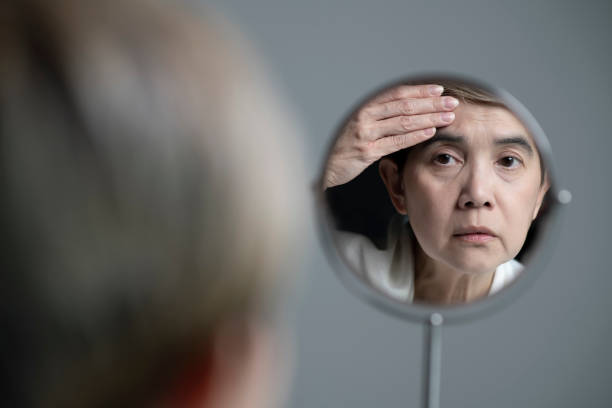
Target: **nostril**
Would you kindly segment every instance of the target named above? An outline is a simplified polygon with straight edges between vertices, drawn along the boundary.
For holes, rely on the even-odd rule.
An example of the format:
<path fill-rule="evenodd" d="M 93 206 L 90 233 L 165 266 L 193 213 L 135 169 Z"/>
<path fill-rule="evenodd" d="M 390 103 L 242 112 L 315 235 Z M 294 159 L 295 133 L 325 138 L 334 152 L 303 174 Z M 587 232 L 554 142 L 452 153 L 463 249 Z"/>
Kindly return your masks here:
<path fill-rule="evenodd" d="M 466 201 L 463 205 L 464 208 L 468 208 L 487 207 L 492 207 L 491 203 L 487 201 L 483 203 L 472 201 Z"/>

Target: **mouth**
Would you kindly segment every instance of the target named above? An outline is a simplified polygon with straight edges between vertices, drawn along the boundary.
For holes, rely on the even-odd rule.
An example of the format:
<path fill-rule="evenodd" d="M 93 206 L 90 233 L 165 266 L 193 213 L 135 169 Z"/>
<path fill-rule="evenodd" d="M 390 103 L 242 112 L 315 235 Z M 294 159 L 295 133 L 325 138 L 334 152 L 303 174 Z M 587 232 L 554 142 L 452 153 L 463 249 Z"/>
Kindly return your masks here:
<path fill-rule="evenodd" d="M 485 243 L 490 241 L 496 238 L 496 235 L 489 229 L 485 227 L 475 226 L 469 226 L 471 227 L 462 228 L 458 229 L 453 235 L 453 237 L 465 242 L 472 243 Z"/>

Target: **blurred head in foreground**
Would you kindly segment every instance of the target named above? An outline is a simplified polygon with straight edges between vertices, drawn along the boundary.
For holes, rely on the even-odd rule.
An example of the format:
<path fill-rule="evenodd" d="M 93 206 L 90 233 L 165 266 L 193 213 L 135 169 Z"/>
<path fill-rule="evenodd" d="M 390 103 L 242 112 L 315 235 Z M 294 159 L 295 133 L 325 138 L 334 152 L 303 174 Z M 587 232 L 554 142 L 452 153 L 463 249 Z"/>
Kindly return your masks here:
<path fill-rule="evenodd" d="M 154 1 L 8 1 L 0 5 L 0 227 L 3 232 L 1 323 L 2 400 L 10 406 L 150 406 L 253 407 L 270 404 L 268 387 L 278 356 L 274 310 L 292 252 L 296 213 L 300 213 L 300 170 L 293 155 L 294 130 L 248 52 L 224 24 L 201 21 L 190 12 Z"/>

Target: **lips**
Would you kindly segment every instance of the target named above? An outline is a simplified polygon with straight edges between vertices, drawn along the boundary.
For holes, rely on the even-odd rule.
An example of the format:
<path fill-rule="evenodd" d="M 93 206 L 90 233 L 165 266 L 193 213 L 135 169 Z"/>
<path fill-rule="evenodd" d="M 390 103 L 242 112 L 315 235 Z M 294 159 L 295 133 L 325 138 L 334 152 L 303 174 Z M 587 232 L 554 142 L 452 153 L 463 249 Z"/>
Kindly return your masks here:
<path fill-rule="evenodd" d="M 496 238 L 496 234 L 487 227 L 479 226 L 469 226 L 457 229 L 452 236 L 465 242 L 474 243 L 485 243 L 492 240 Z"/>

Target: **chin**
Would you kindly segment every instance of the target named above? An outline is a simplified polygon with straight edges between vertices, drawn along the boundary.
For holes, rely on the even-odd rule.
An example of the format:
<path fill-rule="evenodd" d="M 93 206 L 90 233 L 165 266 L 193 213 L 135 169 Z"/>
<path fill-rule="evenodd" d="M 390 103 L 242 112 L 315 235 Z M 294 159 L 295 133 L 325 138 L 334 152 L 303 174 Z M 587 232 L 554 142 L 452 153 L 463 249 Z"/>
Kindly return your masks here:
<path fill-rule="evenodd" d="M 455 262 L 451 264 L 453 268 L 466 274 L 473 275 L 488 273 L 495 271 L 498 266 L 504 262 L 476 262 L 472 259 L 473 260 L 467 260 L 464 262 Z"/>

